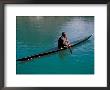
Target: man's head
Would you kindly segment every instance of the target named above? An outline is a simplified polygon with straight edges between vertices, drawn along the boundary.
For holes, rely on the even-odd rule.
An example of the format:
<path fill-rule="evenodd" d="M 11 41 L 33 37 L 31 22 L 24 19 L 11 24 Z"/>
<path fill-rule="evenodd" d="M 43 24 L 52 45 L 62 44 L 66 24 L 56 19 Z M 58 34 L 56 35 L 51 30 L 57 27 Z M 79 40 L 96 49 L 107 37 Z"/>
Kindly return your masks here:
<path fill-rule="evenodd" d="M 62 32 L 62 36 L 66 37 L 66 33 L 64 32 Z"/>

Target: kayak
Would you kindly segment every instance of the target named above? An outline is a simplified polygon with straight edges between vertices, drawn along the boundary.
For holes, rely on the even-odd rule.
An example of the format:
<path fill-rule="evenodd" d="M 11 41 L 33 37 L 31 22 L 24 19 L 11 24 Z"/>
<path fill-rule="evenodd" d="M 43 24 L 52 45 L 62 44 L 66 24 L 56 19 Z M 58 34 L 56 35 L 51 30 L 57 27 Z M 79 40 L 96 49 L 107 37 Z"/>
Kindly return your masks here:
<path fill-rule="evenodd" d="M 37 54 L 26 57 L 19 59 L 16 60 L 19 61 L 27 61 L 31 60 L 35 58 L 39 58 L 43 56 L 51 54 L 57 52 L 67 49 L 69 48 L 58 49 L 57 47 L 52 50 L 49 50 L 49 51 Z M 83 42 L 88 40 L 92 35 L 89 36 L 84 38 L 73 42 L 71 42 L 71 47 L 73 47 Z M 73 43 L 73 44 L 72 45 L 72 43 Z"/>

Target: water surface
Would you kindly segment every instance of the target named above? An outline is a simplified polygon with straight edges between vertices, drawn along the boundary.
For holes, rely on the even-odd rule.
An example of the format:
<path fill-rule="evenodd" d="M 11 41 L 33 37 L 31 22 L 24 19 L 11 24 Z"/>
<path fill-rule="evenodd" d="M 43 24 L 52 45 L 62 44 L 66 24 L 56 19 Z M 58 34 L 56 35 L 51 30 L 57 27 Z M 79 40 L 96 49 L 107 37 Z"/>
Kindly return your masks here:
<path fill-rule="evenodd" d="M 82 39 L 83 38 L 92 34 L 94 34 L 94 18 L 93 16 L 82 16 L 58 16 L 55 17 L 51 16 L 43 16 L 45 17 L 37 16 L 17 16 L 16 19 L 16 59 L 22 58 L 28 56 L 46 51 L 47 51 L 57 46 L 57 41 L 63 31 L 67 33 L 68 38 L 71 42 Z M 94 74 L 94 35 L 89 39 L 89 40 L 72 48 L 72 55 L 68 49 L 60 52 L 45 56 L 40 58 L 34 59 L 32 61 L 26 62 L 16 62 L 16 74 Z"/>

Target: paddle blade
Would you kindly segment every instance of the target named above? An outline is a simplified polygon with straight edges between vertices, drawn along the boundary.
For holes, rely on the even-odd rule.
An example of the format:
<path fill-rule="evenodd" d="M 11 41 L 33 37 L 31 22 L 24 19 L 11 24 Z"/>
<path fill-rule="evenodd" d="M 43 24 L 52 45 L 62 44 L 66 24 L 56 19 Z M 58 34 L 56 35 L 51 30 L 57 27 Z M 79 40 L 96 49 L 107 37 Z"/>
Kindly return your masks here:
<path fill-rule="evenodd" d="M 70 47 L 69 48 L 71 55 L 72 53 L 72 51 Z"/>

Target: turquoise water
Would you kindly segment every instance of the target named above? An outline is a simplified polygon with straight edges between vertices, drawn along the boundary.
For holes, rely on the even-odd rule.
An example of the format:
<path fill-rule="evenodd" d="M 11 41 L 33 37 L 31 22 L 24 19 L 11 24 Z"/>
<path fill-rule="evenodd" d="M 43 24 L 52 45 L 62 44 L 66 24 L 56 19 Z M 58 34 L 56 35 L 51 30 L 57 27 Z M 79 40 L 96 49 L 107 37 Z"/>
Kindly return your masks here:
<path fill-rule="evenodd" d="M 63 31 L 67 33 L 68 38 L 71 42 L 79 40 L 94 33 L 94 17 L 92 16 L 82 16 L 58 16 L 55 17 L 51 16 L 28 16 L 30 17 L 17 16 L 16 19 L 16 59 L 22 58 L 28 56 L 39 53 L 47 51 L 57 46 L 57 41 Z M 38 58 L 32 60 L 27 62 L 16 62 L 16 74 L 94 74 L 94 34 L 89 40 L 76 46 L 72 48 L 72 55 L 68 49 L 63 51 L 58 52 L 53 54 Z"/>

